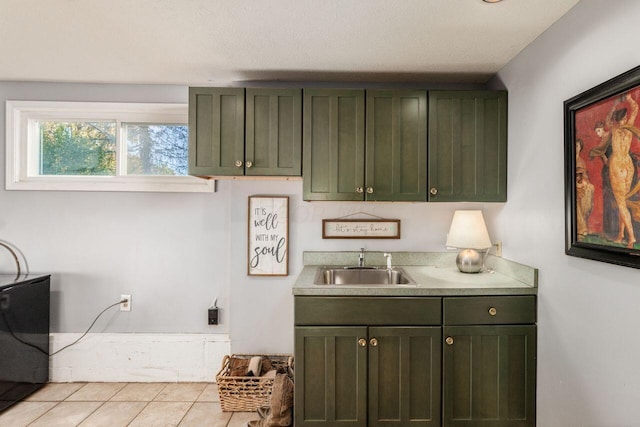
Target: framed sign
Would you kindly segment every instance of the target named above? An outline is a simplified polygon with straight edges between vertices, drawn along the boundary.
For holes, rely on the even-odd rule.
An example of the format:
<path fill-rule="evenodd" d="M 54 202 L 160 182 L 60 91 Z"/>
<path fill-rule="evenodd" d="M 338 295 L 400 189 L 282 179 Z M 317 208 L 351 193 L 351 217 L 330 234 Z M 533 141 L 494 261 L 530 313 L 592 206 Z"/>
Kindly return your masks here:
<path fill-rule="evenodd" d="M 566 254 L 631 267 L 640 268 L 640 155 L 640 122 L 638 115 L 640 100 L 640 66 L 631 70 L 564 102 L 565 143 L 565 202 Z"/>
<path fill-rule="evenodd" d="M 288 206 L 289 198 L 285 196 L 250 196 L 248 202 L 248 275 L 265 276 L 288 276 L 288 217 L 289 211 Z"/>
<path fill-rule="evenodd" d="M 400 239 L 400 220 L 396 219 L 379 219 L 375 220 L 365 219 L 327 219 L 323 221 L 322 239 Z"/>

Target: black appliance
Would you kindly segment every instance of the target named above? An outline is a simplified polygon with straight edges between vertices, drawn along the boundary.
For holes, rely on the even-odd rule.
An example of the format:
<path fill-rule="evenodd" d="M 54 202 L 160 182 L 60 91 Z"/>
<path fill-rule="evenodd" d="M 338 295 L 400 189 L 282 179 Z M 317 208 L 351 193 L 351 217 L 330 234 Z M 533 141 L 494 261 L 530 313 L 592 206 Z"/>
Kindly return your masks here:
<path fill-rule="evenodd" d="M 14 275 L 0 275 L 0 411 L 21 400 L 47 383 L 49 376 L 49 318 L 50 296 L 50 275 L 22 275 L 18 277 Z"/>

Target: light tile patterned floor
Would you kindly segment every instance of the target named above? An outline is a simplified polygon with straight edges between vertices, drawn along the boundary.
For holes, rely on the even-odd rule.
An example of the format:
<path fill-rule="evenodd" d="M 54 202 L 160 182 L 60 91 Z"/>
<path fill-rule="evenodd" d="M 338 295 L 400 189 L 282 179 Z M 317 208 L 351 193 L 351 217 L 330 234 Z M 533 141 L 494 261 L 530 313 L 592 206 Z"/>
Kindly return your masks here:
<path fill-rule="evenodd" d="M 260 418 L 255 412 L 222 412 L 220 405 L 216 384 L 206 383 L 50 383 L 23 401 L 0 413 L 0 426 L 13 427 L 76 427 L 116 427 L 120 426 L 143 427 L 177 426 L 184 427 L 242 427 L 249 421 Z"/>

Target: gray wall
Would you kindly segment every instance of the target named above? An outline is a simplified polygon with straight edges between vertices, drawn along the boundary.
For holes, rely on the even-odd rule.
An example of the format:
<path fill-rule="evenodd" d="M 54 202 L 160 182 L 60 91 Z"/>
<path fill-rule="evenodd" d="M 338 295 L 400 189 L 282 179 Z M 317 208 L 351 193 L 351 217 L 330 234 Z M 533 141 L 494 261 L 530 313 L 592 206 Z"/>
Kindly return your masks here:
<path fill-rule="evenodd" d="M 87 328 L 98 313 L 111 303 L 117 302 L 121 294 L 132 294 L 132 312 L 120 313 L 115 307 L 97 323 L 95 332 L 228 332 L 228 322 L 213 329 L 206 324 L 206 308 L 215 297 L 228 298 L 225 282 L 229 265 L 227 221 L 228 207 L 223 194 L 186 194 L 152 193 L 5 191 L 4 178 L 0 195 L 0 239 L 13 243 L 26 255 L 31 271 L 52 274 L 51 332 L 80 332 Z M 170 86 L 134 86 L 27 83 L 0 83 L 0 111 L 4 113 L 6 100 L 107 101 L 160 102 L 187 102 L 188 95 L 186 87 Z M 12 272 L 14 268 L 8 253 L 0 253 L 0 271 Z M 5 176 L 5 149 L 0 150 L 0 169 Z M 5 122 L 0 119 L 0 140 L 5 140 Z"/>
<path fill-rule="evenodd" d="M 564 255 L 564 204 L 563 101 L 638 65 L 640 32 L 640 3 L 636 0 L 583 0 L 566 15 L 499 72 L 494 84 L 509 89 L 509 200 L 495 219 L 499 232 L 509 244 L 504 256 L 539 267 L 540 271 L 538 368 L 538 425 L 543 427 L 640 426 L 640 372 L 638 368 L 640 312 L 640 271 Z"/>

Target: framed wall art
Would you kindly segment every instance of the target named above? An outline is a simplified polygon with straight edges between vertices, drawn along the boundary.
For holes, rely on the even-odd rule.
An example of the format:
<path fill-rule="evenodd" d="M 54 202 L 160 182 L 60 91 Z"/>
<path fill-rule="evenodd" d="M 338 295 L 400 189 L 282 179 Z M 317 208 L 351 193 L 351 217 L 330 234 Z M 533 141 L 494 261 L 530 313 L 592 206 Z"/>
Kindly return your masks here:
<path fill-rule="evenodd" d="M 288 276 L 288 248 L 289 238 L 288 234 L 289 196 L 250 196 L 248 200 L 248 275 L 261 276 Z"/>
<path fill-rule="evenodd" d="M 564 102 L 565 150 L 565 204 L 566 254 L 640 269 L 640 119 L 638 114 L 640 101 L 640 66 L 620 75 Z"/>
<path fill-rule="evenodd" d="M 400 220 L 396 219 L 339 219 L 326 219 L 322 221 L 322 235 L 323 239 L 400 239 Z"/>

